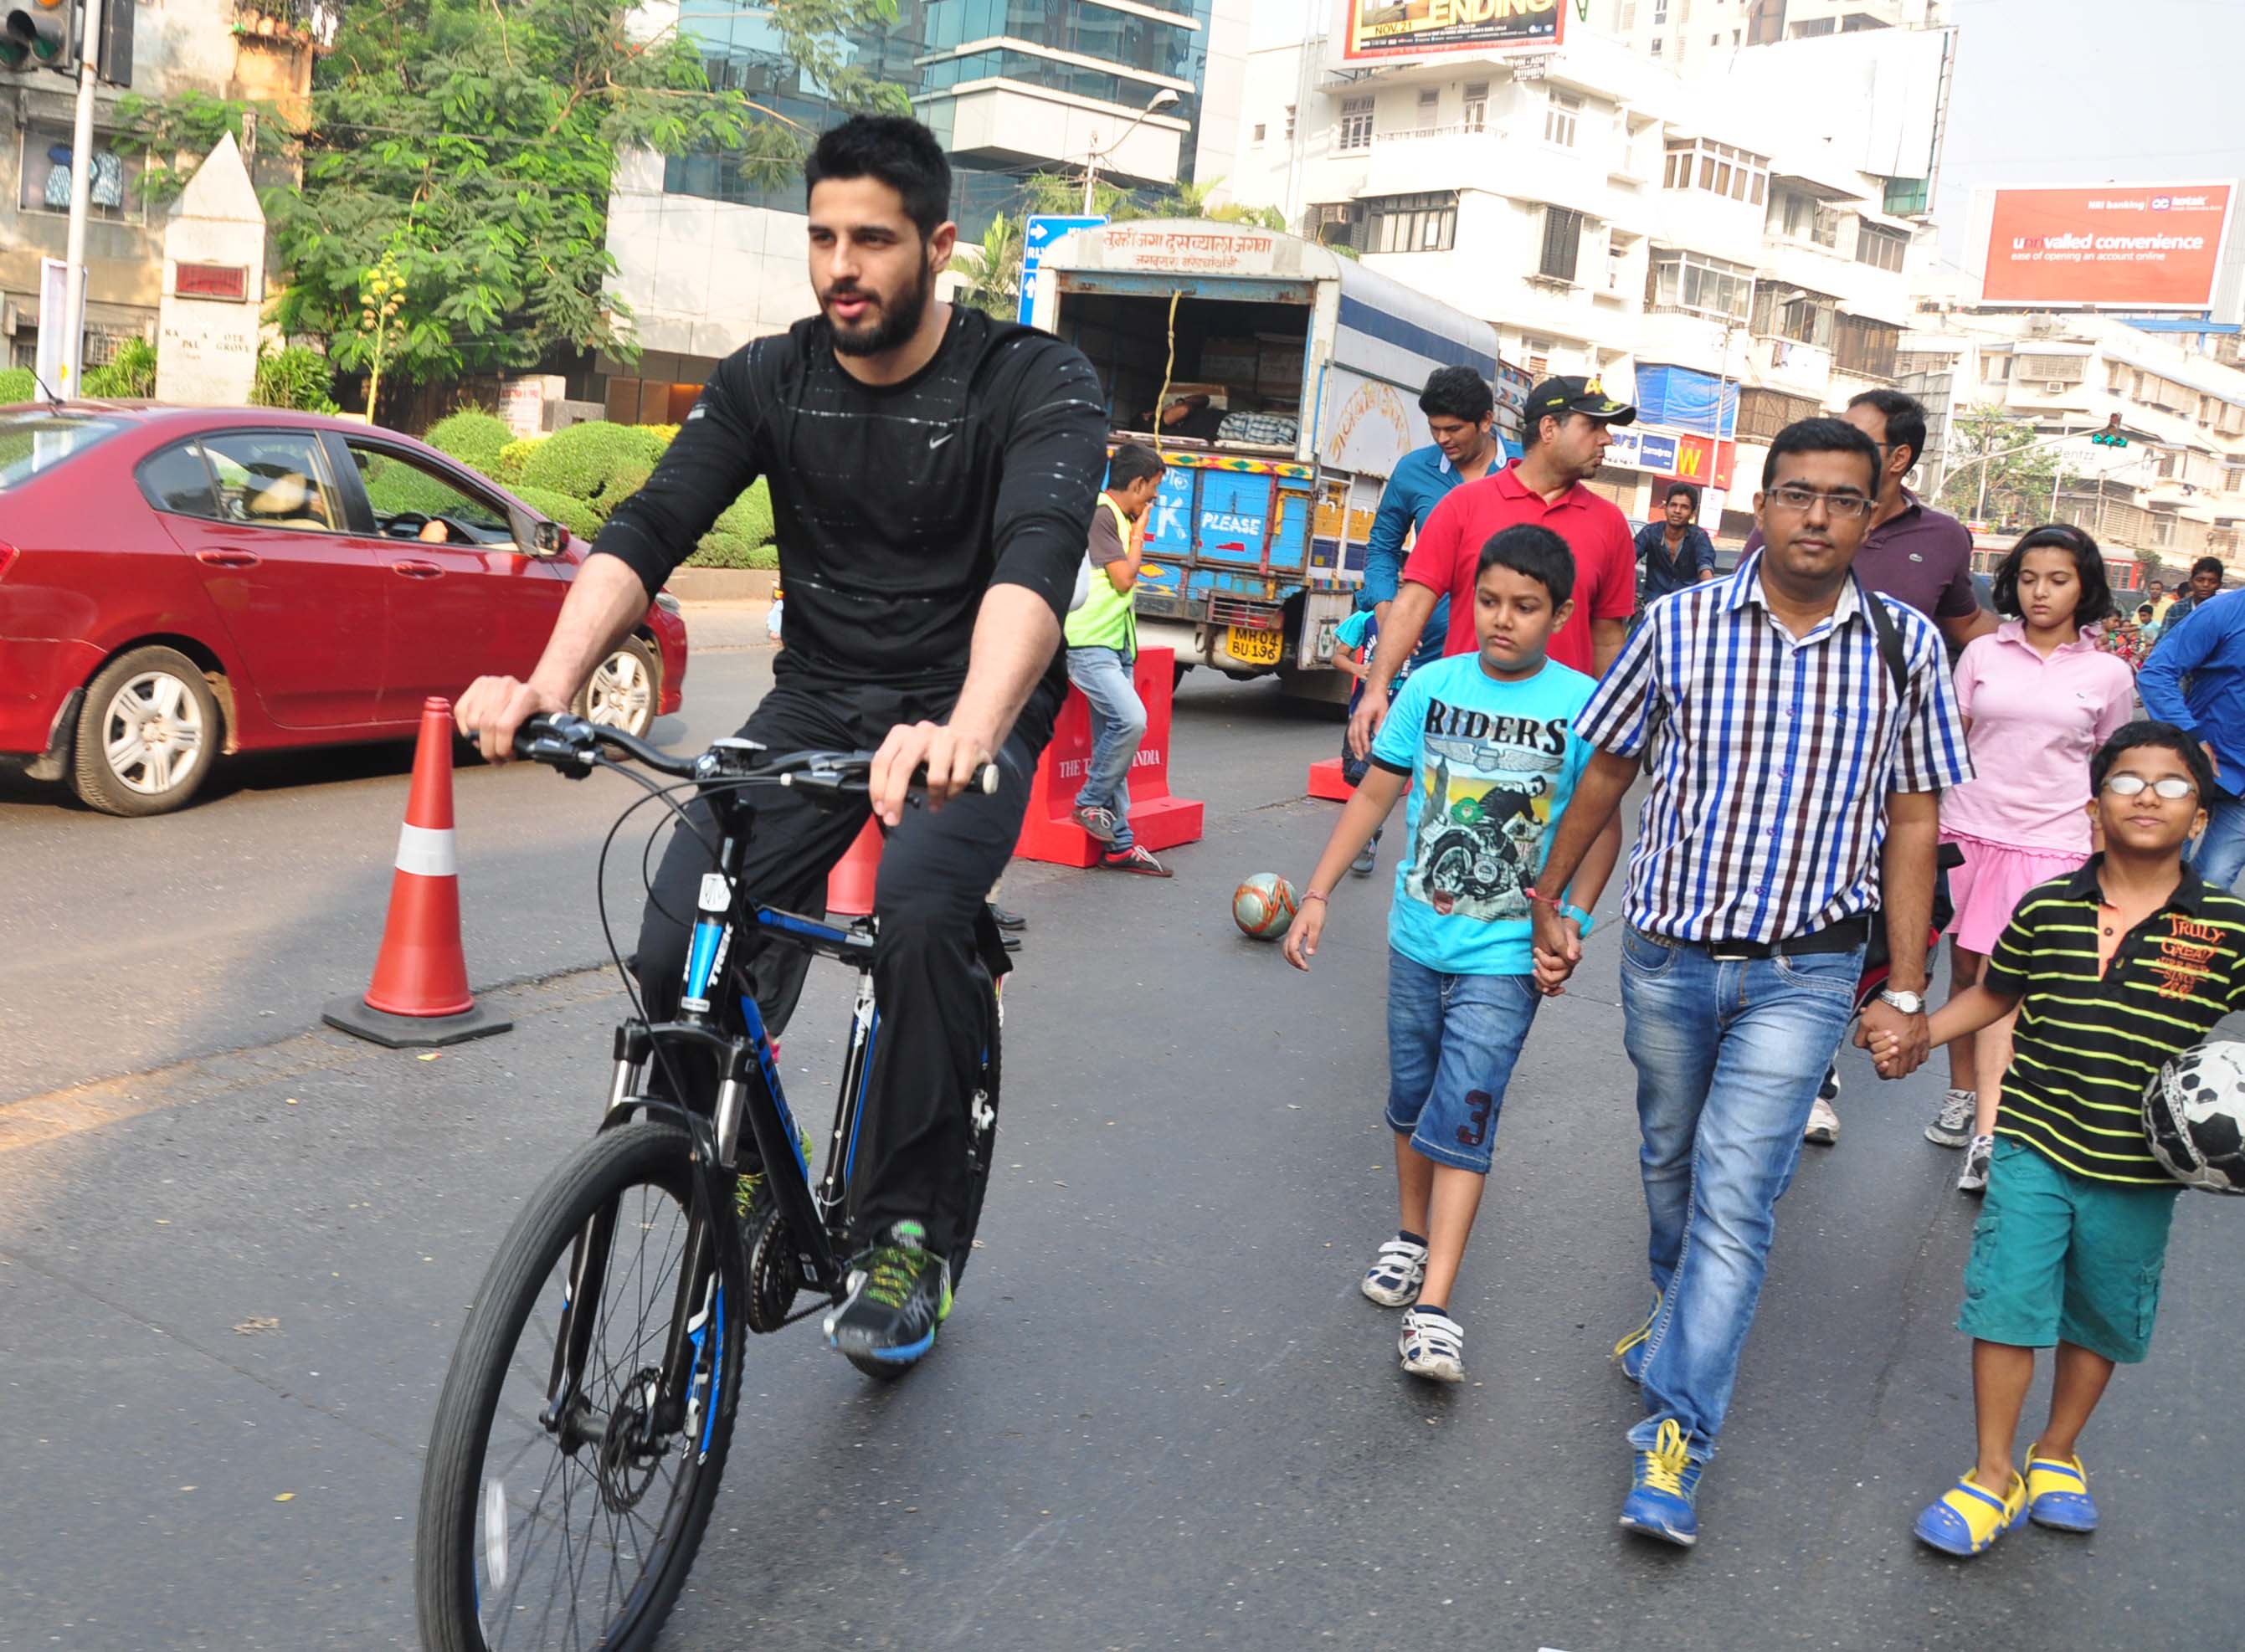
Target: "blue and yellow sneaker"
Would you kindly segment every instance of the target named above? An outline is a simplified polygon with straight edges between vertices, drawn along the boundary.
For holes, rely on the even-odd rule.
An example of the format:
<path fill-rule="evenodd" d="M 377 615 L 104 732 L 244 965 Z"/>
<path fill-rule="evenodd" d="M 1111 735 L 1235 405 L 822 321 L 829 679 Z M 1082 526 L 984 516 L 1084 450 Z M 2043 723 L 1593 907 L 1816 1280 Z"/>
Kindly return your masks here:
<path fill-rule="evenodd" d="M 2026 1483 L 2014 1472 L 2004 1494 L 2000 1498 L 1979 1486 L 1966 1472 L 1949 1491 L 1921 1512 L 1913 1529 L 1920 1540 L 1939 1551 L 1963 1559 L 1982 1554 L 2027 1517 L 2028 1497 Z"/>
<path fill-rule="evenodd" d="M 1648 1351 L 1650 1333 L 1659 1312 L 1662 1298 L 1656 1294 L 1644 1323 L 1615 1345 L 1612 1357 L 1618 1360 L 1624 1377 L 1632 1383 L 1641 1382 L 1644 1364 Z"/>
<path fill-rule="evenodd" d="M 1697 1543 L 1697 1527 L 1694 1499 L 1703 1466 L 1688 1455 L 1689 1438 L 1672 1418 L 1661 1421 L 1652 1448 L 1637 1450 L 1631 1490 L 1625 1500 L 1618 1522 L 1624 1528 L 1686 1548 Z"/>
<path fill-rule="evenodd" d="M 824 1322 L 830 1344 L 851 1357 L 899 1365 L 912 1364 L 931 1351 L 939 1325 L 946 1318 L 953 1303 L 950 1271 L 946 1260 L 926 1248 L 926 1233 L 920 1223 L 910 1220 L 895 1222 L 880 1240 L 856 1260 L 845 1300 Z"/>

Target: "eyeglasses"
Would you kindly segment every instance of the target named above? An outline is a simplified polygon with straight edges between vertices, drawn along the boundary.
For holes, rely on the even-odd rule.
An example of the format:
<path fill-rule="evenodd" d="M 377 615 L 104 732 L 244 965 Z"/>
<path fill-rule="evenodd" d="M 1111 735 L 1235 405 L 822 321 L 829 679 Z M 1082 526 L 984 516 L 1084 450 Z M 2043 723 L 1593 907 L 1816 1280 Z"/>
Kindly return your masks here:
<path fill-rule="evenodd" d="M 1798 486 L 1782 486 L 1773 490 L 1767 496 L 1770 502 L 1791 512 L 1805 514 L 1821 501 L 1826 505 L 1831 516 L 1836 519 L 1859 518 L 1869 515 L 1875 507 L 1875 500 L 1860 494 L 1846 492 L 1825 493 Z"/>
<path fill-rule="evenodd" d="M 2107 776 L 2103 789 L 2117 796 L 2129 798 L 2140 796 L 2148 787 L 2158 798 L 2167 801 L 2179 801 L 2196 795 L 2198 789 L 2190 780 L 2179 776 L 2164 776 L 2154 782 L 2135 774 L 2125 773 Z"/>

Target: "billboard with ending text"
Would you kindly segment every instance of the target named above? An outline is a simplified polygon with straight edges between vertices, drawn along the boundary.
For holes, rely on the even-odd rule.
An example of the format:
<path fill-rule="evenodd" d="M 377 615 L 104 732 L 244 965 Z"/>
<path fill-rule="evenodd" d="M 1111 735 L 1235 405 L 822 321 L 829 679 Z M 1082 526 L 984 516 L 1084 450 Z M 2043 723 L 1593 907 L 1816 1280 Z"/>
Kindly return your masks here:
<path fill-rule="evenodd" d="M 1988 223 L 1983 301 L 2050 307 L 2106 306 L 2131 309 L 2204 309 L 2212 305 L 2236 185 L 2225 182 L 2144 186 L 2107 184 L 2077 187 L 2002 188 L 1981 192 L 1976 215 Z"/>
<path fill-rule="evenodd" d="M 1401 0 L 1396 3 L 1380 3 L 1380 0 L 1346 0 L 1344 57 L 1352 60 L 1380 60 L 1455 51 L 1487 51 L 1511 48 L 1548 51 L 1561 44 L 1565 8 L 1563 0 Z"/>

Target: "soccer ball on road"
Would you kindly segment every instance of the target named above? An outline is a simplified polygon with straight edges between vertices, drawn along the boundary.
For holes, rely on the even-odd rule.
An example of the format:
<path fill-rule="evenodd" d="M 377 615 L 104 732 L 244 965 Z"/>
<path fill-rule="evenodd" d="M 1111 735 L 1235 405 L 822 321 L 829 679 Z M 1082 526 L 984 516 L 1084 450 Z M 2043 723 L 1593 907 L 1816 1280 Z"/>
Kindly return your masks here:
<path fill-rule="evenodd" d="M 2186 1186 L 2220 1193 L 2245 1194 L 2245 1042 L 2210 1039 L 2167 1061 L 2147 1087 L 2142 1107 L 2151 1152 L 2171 1175 Z"/>
<path fill-rule="evenodd" d="M 1284 877 L 1268 871 L 1248 877 L 1235 891 L 1232 905 L 1233 920 L 1243 933 L 1259 941 L 1275 941 L 1285 936 L 1297 912 L 1297 904 L 1293 890 Z"/>

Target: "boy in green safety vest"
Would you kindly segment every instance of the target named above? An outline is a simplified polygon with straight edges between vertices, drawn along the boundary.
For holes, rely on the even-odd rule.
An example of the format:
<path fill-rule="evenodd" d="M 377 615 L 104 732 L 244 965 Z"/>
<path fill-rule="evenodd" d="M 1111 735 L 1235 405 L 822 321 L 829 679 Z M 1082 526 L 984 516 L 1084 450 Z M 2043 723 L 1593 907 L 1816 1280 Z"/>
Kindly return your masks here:
<path fill-rule="evenodd" d="M 1093 743 L 1072 816 L 1076 823 L 1102 844 L 1099 865 L 1145 877 L 1169 877 L 1170 871 L 1132 836 L 1129 823 L 1129 775 L 1147 724 L 1146 711 L 1132 684 L 1136 641 L 1133 597 L 1143 556 L 1143 544 L 1134 543 L 1133 529 L 1154 502 L 1167 465 L 1159 455 L 1144 445 L 1127 442 L 1116 447 L 1089 526 L 1088 596 L 1067 618 L 1064 629 L 1068 677 L 1089 703 Z"/>

